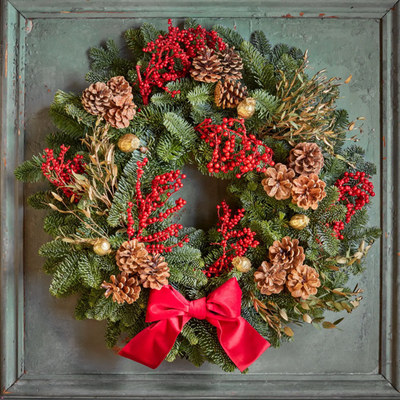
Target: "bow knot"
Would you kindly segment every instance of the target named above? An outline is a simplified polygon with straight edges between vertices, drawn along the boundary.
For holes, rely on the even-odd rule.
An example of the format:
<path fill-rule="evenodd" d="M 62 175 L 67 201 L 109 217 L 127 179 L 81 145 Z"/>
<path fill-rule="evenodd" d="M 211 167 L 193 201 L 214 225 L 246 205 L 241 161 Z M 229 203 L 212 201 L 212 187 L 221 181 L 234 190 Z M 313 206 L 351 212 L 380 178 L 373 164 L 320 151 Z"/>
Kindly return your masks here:
<path fill-rule="evenodd" d="M 197 300 L 191 301 L 189 303 L 188 309 L 187 313 L 189 317 L 195 318 L 201 320 L 202 320 L 206 319 L 207 309 L 206 297 L 204 297 Z"/>
<path fill-rule="evenodd" d="M 232 278 L 205 297 L 194 301 L 189 301 L 171 286 L 165 286 L 159 290 L 151 290 L 146 315 L 146 323 L 155 322 L 135 336 L 119 353 L 121 355 L 154 369 L 158 367 L 170 351 L 183 327 L 192 318 L 206 320 L 217 329 L 218 338 L 221 345 L 234 364 L 242 371 L 255 361 L 270 345 L 245 319 L 240 316 L 241 310 L 241 290 L 236 279 Z"/>

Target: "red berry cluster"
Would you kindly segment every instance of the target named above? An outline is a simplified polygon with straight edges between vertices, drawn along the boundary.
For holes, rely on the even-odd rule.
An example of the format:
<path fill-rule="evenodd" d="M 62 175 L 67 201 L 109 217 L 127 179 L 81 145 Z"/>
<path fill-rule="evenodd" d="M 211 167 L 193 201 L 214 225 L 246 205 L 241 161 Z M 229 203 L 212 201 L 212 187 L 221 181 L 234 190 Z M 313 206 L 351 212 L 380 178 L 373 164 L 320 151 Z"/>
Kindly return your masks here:
<path fill-rule="evenodd" d="M 254 240 L 255 232 L 252 232 L 250 228 L 244 228 L 241 230 L 234 230 L 234 228 L 240 221 L 243 218 L 245 210 L 243 209 L 239 209 L 236 215 L 232 217 L 232 211 L 224 200 L 221 205 L 217 206 L 218 211 L 219 223 L 216 225 L 219 226 L 218 230 L 222 235 L 223 239 L 217 243 L 211 243 L 214 245 L 220 245 L 223 249 L 223 254 L 210 266 L 205 271 L 206 277 L 218 276 L 224 271 L 229 271 L 233 267 L 231 263 L 233 259 L 238 256 L 240 257 L 245 254 L 249 247 L 255 248 L 259 245 L 258 241 Z M 234 242 L 229 242 L 233 238 Z M 221 208 L 223 215 L 220 214 Z"/>
<path fill-rule="evenodd" d="M 209 32 L 200 25 L 196 29 L 192 28 L 180 30 L 178 27 L 173 27 L 171 19 L 168 19 L 168 33 L 164 35 L 160 35 L 157 40 L 148 43 L 142 51 L 152 53 L 150 61 L 142 77 L 140 70 L 140 65 L 136 67 L 138 78 L 139 89 L 145 106 L 149 101 L 149 96 L 154 86 L 158 87 L 170 93 L 173 97 L 181 91 L 171 91 L 165 86 L 166 82 L 174 81 L 187 75 L 191 66 L 191 59 L 196 56 L 197 52 L 204 49 L 205 45 L 215 50 L 216 44 L 220 50 L 225 49 L 225 45 L 222 40 L 215 31 Z M 176 68 L 177 60 L 179 60 L 178 64 L 180 68 Z"/>
<path fill-rule="evenodd" d="M 60 145 L 61 150 L 58 157 L 54 159 L 54 150 L 46 148 L 44 151 L 46 153 L 41 157 L 46 160 L 42 164 L 41 168 L 44 176 L 54 185 L 60 188 L 67 197 L 69 198 L 73 197 L 73 201 L 77 203 L 80 199 L 80 195 L 70 187 L 74 180 L 72 173 L 82 174 L 85 170 L 85 165 L 82 161 L 83 157 L 82 155 L 77 155 L 71 160 L 65 161 L 65 155 L 70 147 L 66 147 L 65 145 Z"/>
<path fill-rule="evenodd" d="M 336 181 L 335 185 L 339 190 L 339 201 L 346 202 L 347 211 L 345 220 L 346 224 L 350 222 L 352 217 L 356 212 L 357 210 L 361 210 L 370 200 L 370 196 L 375 196 L 374 187 L 364 172 L 357 171 L 356 173 L 345 172 L 344 177 Z M 339 232 L 344 229 L 344 221 L 334 221 L 333 227 L 336 237 L 340 239 L 345 237 Z"/>
<path fill-rule="evenodd" d="M 162 222 L 176 212 L 182 209 L 187 202 L 181 198 L 175 201 L 175 206 L 164 211 L 160 211 L 156 217 L 150 217 L 153 212 L 163 207 L 172 194 L 176 192 L 183 187 L 182 180 L 187 177 L 179 171 L 171 171 L 162 175 L 157 176 L 152 180 L 151 187 L 151 192 L 144 197 L 141 190 L 141 182 L 140 180 L 144 173 L 143 167 L 147 164 L 148 159 L 144 158 L 143 162 L 138 162 L 136 189 L 136 211 L 138 219 L 137 232 L 134 227 L 135 223 L 132 213 L 134 202 L 129 202 L 127 210 L 128 224 L 127 232 L 130 239 L 135 238 L 141 242 L 146 243 L 158 243 L 146 245 L 147 250 L 153 254 L 167 252 L 171 252 L 173 247 L 177 246 L 182 247 L 184 242 L 189 242 L 189 239 L 186 237 L 176 244 L 171 246 L 166 246 L 161 243 L 173 236 L 178 237 L 179 233 L 183 226 L 176 223 L 161 231 L 149 235 L 143 236 L 143 230 L 150 225 L 158 222 Z"/>
<path fill-rule="evenodd" d="M 247 135 L 244 119 L 224 118 L 222 125 L 213 125 L 211 119 L 206 119 L 195 128 L 200 133 L 200 137 L 214 149 L 211 161 L 207 165 L 209 173 L 218 173 L 220 172 L 227 173 L 239 167 L 240 172 L 235 175 L 239 179 L 244 173 L 255 170 L 258 172 L 266 172 L 265 164 L 275 165 L 274 161 L 272 161 L 273 151 L 259 140 L 253 135 Z M 238 123 L 241 126 L 235 130 L 234 123 Z"/>

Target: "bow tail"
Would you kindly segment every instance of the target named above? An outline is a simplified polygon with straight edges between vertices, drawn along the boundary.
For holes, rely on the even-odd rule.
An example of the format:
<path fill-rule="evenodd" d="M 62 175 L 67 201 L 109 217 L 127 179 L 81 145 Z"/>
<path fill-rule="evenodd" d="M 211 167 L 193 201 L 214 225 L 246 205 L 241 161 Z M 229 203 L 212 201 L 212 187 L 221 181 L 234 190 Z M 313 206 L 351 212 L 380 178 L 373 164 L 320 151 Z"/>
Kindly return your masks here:
<path fill-rule="evenodd" d="M 142 331 L 133 338 L 120 350 L 119 355 L 130 359 L 153 369 L 157 368 L 162 362 L 168 354 L 185 324 L 190 320 L 190 316 L 178 316 L 171 318 L 161 320 L 153 324 Z"/>
<path fill-rule="evenodd" d="M 270 343 L 265 339 L 242 317 L 239 317 L 234 320 L 225 320 L 207 319 L 212 325 L 216 326 L 219 340 L 221 345 L 227 354 L 240 371 L 242 372 L 248 367 L 266 350 L 270 347 Z"/>

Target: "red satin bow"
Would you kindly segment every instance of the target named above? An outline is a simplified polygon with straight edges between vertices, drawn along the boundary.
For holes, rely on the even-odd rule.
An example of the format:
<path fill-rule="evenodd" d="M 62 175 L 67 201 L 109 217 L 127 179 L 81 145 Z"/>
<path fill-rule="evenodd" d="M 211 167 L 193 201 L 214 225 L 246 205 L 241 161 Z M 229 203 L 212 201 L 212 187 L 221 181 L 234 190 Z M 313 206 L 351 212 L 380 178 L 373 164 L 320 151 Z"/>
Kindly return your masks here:
<path fill-rule="evenodd" d="M 170 351 L 183 327 L 191 318 L 204 319 L 217 328 L 217 332 L 220 343 L 227 354 L 240 371 L 244 370 L 256 360 L 270 345 L 241 315 L 241 290 L 236 279 L 232 278 L 211 293 L 206 297 L 192 301 L 187 300 L 171 286 L 165 286 L 160 290 L 151 290 L 147 309 L 146 322 L 157 322 L 137 334 L 118 354 L 154 369 L 158 367 Z"/>

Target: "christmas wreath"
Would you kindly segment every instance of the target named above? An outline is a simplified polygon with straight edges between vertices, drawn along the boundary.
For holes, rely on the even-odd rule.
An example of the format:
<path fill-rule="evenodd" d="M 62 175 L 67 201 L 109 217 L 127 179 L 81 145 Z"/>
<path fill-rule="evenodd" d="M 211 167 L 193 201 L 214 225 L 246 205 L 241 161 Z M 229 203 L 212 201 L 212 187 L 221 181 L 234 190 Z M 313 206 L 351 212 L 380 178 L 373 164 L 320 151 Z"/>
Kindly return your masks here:
<path fill-rule="evenodd" d="M 368 250 L 381 233 L 378 228 L 366 227 L 368 219 L 367 208 L 374 194 L 371 180 L 376 167 L 365 159 L 363 149 L 354 144 L 345 146 L 346 140 L 356 141 L 356 136 L 346 139 L 347 131 L 361 130 L 359 120 L 349 121 L 347 111 L 336 109 L 335 102 L 339 95 L 340 79 L 327 77 L 324 70 L 310 76 L 308 72 L 308 55 L 296 48 L 281 44 L 272 47 L 263 31 L 255 31 L 247 42 L 236 32 L 221 25 L 208 31 L 189 18 L 183 28 L 173 27 L 170 20 L 167 33 L 146 23 L 139 29 L 129 29 L 124 36 L 134 58 L 122 59 L 114 40 L 108 40 L 105 47 L 91 48 L 92 69 L 85 77 L 91 85 L 80 94 L 57 92 L 49 112 L 59 132 L 47 135 L 45 152 L 23 163 L 14 174 L 23 182 L 49 181 L 50 189 L 36 193 L 27 200 L 31 207 L 48 210 L 43 229 L 55 239 L 40 247 L 39 254 L 45 258 L 44 272 L 53 276 L 49 293 L 58 297 L 80 293 L 75 315 L 77 319 L 107 320 L 106 339 L 108 348 L 117 348 L 120 354 L 154 368 L 164 359 L 171 361 L 180 356 L 199 366 L 206 361 L 216 364 L 229 373 L 237 368 L 243 371 L 270 345 L 279 346 L 282 340 L 292 340 L 293 332 L 289 325 L 308 323 L 318 328 L 335 328 L 341 320 L 329 322 L 324 319 L 324 310 L 352 312 L 359 305 L 361 289 L 345 286 L 350 276 L 361 273 Z M 181 188 L 186 177 L 182 170 L 188 162 L 196 165 L 199 171 L 215 178 L 229 180 L 228 192 L 238 200 L 235 208 L 224 202 L 216 206 L 216 226 L 208 231 L 179 225 L 179 216 L 190 204 L 174 195 Z M 131 341 L 122 349 L 121 335 Z"/>

